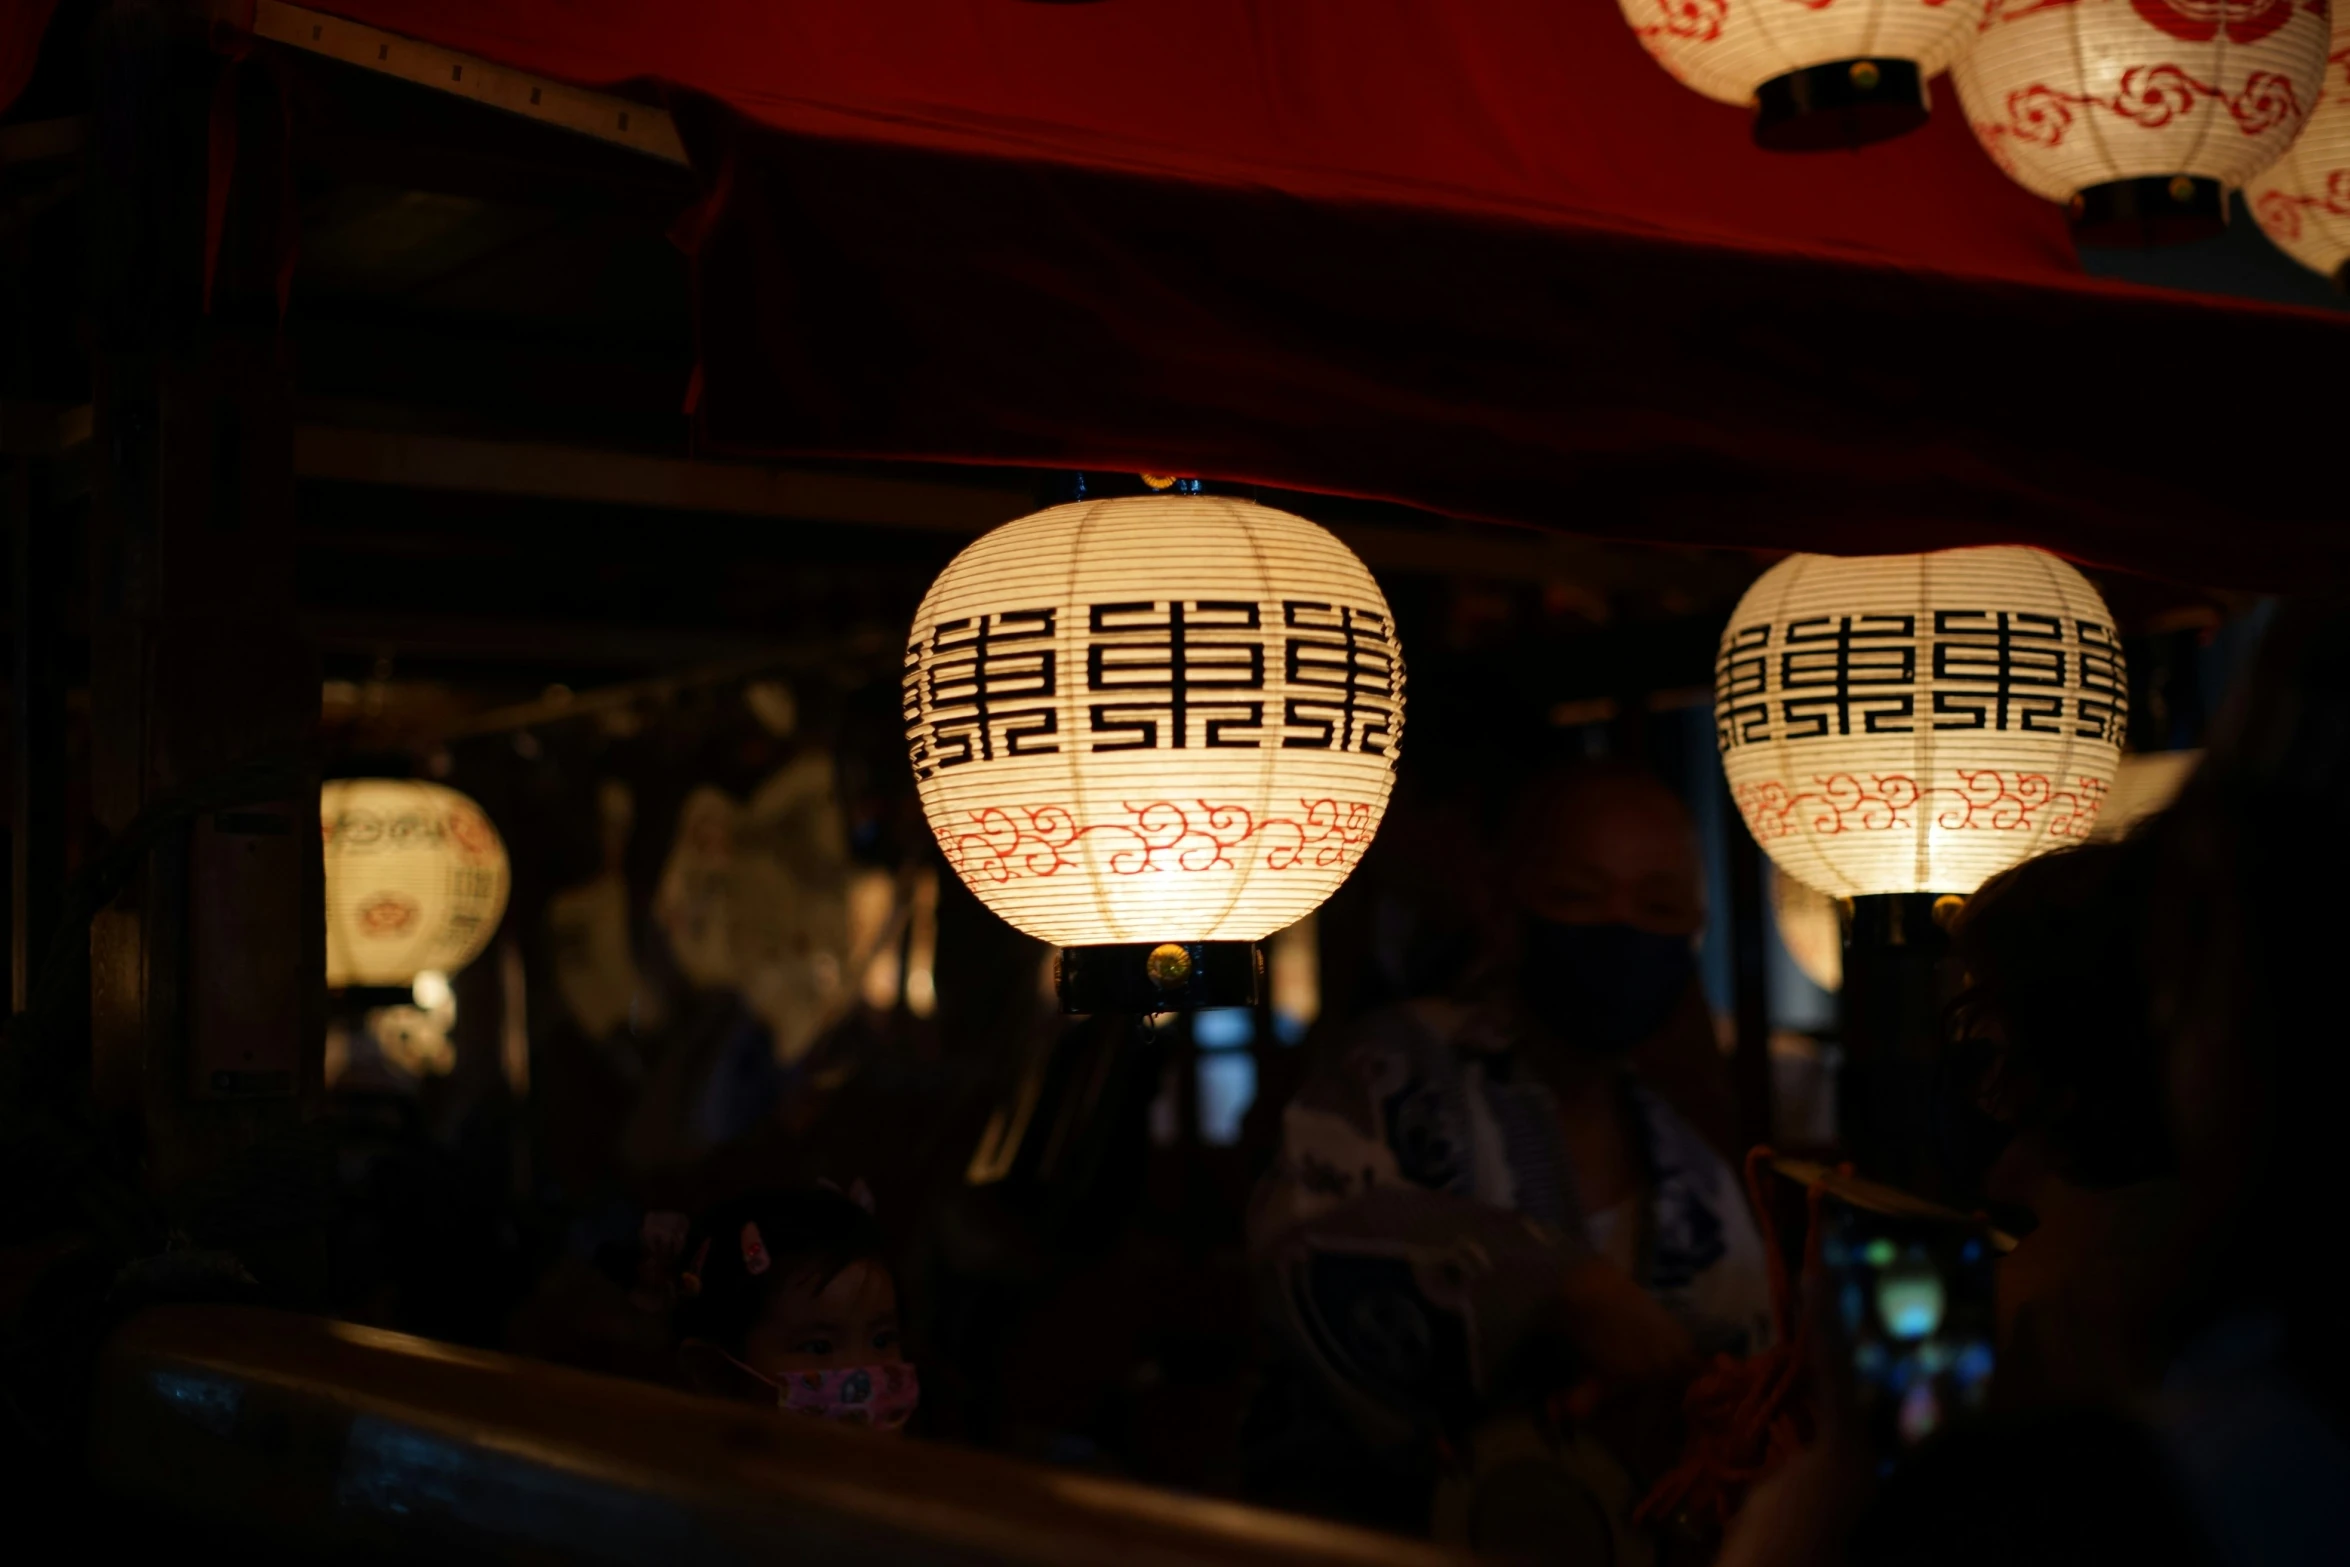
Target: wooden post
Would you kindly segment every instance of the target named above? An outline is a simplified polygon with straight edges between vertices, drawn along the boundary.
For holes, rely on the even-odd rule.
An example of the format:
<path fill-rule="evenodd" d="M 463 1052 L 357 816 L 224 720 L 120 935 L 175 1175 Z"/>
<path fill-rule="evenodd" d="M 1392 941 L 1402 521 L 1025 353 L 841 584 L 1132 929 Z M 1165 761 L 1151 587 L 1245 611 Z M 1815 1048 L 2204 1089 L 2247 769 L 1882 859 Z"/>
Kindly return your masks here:
<path fill-rule="evenodd" d="M 236 1251 L 259 1277 L 308 1266 L 282 1245 L 318 1210 L 296 1137 L 302 1100 L 318 1081 L 323 1027 L 323 875 L 316 823 L 318 672 L 296 622 L 291 411 L 269 263 L 283 189 L 278 115 L 265 74 L 229 66 L 143 5 L 119 3 L 99 20 L 92 271 L 99 307 L 92 528 L 92 807 L 100 827 L 119 837 L 138 823 L 165 823 L 138 879 L 92 927 L 93 1086 L 102 1112 L 141 1148 L 150 1194 L 192 1239 Z M 234 124 L 236 150 L 209 311 L 205 291 L 207 150 L 221 133 L 214 106 Z M 215 96 L 223 70 L 245 73 Z"/>
<path fill-rule="evenodd" d="M 66 861 L 66 723 L 61 614 L 71 568 L 64 525 L 49 502 L 53 465 L 43 457 L 20 456 L 8 474 L 15 628 L 11 709 L 12 788 L 10 826 L 12 861 L 10 916 L 13 1008 L 22 1013 L 30 1004 L 33 978 L 49 946 L 63 899 Z"/>
<path fill-rule="evenodd" d="M 1773 1089 L 1767 985 L 1765 922 L 1768 918 L 1761 850 L 1733 811 L 1728 818 L 1731 944 L 1735 1033 L 1732 1075 L 1742 1141 L 1748 1147 L 1769 1143 L 1773 1133 Z"/>
<path fill-rule="evenodd" d="M 1958 989 L 1948 935 L 1934 908 L 1938 900 L 1928 893 L 1855 898 L 1846 947 L 1840 1005 L 1845 1062 L 1838 1089 L 1839 1141 L 1861 1174 L 1933 1200 L 1959 1200 L 1937 1140 L 1934 1070 L 1943 1053 L 1944 1010 Z"/>

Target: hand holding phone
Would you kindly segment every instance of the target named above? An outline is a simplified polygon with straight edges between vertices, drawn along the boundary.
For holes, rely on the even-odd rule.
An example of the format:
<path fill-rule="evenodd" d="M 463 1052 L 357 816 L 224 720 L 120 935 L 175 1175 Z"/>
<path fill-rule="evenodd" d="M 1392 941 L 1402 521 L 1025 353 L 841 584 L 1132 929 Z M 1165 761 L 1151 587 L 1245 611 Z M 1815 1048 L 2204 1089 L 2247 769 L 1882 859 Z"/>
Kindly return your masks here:
<path fill-rule="evenodd" d="M 1821 1283 L 1834 1330 L 1838 1334 L 1862 1424 L 1881 1465 L 1983 1406 L 1994 1367 L 1993 1241 L 1988 1226 L 1956 1214 L 1881 1210 L 1833 1196 L 1822 1205 Z"/>

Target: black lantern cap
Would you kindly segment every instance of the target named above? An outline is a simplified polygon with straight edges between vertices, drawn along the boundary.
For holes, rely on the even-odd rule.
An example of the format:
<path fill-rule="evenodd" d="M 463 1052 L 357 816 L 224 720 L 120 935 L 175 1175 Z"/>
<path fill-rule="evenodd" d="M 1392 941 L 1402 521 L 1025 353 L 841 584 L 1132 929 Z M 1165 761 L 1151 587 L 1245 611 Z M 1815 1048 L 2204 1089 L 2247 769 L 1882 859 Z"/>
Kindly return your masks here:
<path fill-rule="evenodd" d="M 2151 248 L 2208 239 L 2225 231 L 2229 218 L 2228 190 L 2218 181 L 2200 177 L 2179 175 L 2141 177 L 2085 187 L 2074 197 L 2070 207 L 2072 233 L 2076 244 L 2095 248 Z"/>
<path fill-rule="evenodd" d="M 1798 70 L 1767 80 L 1757 90 L 1753 140 L 1764 150 L 1796 152 L 1847 149 L 1897 137 L 1923 125 L 1930 116 L 1920 67 L 1910 60 L 1863 58 L 1831 62 Z"/>
<path fill-rule="evenodd" d="M 1072 1013 L 1154 1013 L 1255 1006 L 1262 1000 L 1265 957 L 1259 945 L 1247 942 L 1174 942 L 1086 946 L 1060 949 L 1057 964 L 1057 988 L 1064 1012 Z"/>
<path fill-rule="evenodd" d="M 1968 900 L 1956 894 L 1908 893 L 1858 896 L 1851 899 L 1844 923 L 1847 954 L 1890 948 L 1913 947 L 1939 952 L 1947 949 L 1951 927 Z"/>

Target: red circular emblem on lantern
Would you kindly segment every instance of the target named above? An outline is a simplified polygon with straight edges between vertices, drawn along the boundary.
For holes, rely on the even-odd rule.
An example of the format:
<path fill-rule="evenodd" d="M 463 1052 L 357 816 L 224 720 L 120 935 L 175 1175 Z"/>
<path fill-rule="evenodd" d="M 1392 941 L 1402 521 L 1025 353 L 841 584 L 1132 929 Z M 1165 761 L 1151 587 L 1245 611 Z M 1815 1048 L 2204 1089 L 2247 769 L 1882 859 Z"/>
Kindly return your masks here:
<path fill-rule="evenodd" d="M 396 894 L 381 893 L 359 906 L 358 913 L 361 932 L 369 937 L 390 937 L 402 934 L 414 924 L 419 913 L 418 904 Z"/>
<path fill-rule="evenodd" d="M 2288 22 L 2297 0 L 2132 0 L 2134 10 L 2143 20 L 2174 37 L 2191 42 L 2206 42 L 2224 30 L 2231 43 L 2250 44 L 2268 36 Z"/>

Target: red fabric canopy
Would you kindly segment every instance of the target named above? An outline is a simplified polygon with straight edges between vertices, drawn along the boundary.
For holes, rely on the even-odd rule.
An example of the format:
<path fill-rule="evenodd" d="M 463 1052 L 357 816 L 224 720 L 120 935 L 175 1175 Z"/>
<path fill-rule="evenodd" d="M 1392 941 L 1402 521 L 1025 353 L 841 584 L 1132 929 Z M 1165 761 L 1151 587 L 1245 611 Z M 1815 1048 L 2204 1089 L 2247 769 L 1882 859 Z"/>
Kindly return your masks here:
<path fill-rule="evenodd" d="M 2008 183 L 1973 146 L 1943 82 L 1935 121 L 1914 137 L 1845 155 L 1763 155 L 1748 144 L 1745 116 L 1681 89 L 1643 56 L 1612 0 L 855 0 L 699 0 L 329 0 L 336 14 L 583 84 L 648 79 L 666 85 L 716 199 L 698 247 L 704 430 L 723 449 L 1159 469 L 1401 500 L 1461 515 L 1637 538 L 1863 552 L 2014 538 L 2086 559 L 2219 583 L 2281 586 L 2346 573 L 2331 472 L 2345 413 L 2332 363 L 2350 341 L 2343 318 L 2135 289 L 2082 276 L 2056 210 Z"/>
<path fill-rule="evenodd" d="M 1114 0 L 1075 6 L 1016 0 L 707 0 L 677 7 L 632 0 L 335 0 L 324 9 L 559 78 L 596 83 L 645 76 L 703 93 L 780 132 L 990 158 L 1052 163 L 1344 202 L 1830 254 L 2026 281 L 2078 275 L 2060 215 L 1992 169 L 1951 113 L 1924 134 L 1854 156 L 1769 157 L 1749 146 L 1746 115 L 1690 94 L 1646 58 L 1612 0 Z"/>
<path fill-rule="evenodd" d="M 6 112 L 29 82 L 38 61 L 39 46 L 54 10 L 55 0 L 10 0 L 0 7 L 0 112 Z"/>

